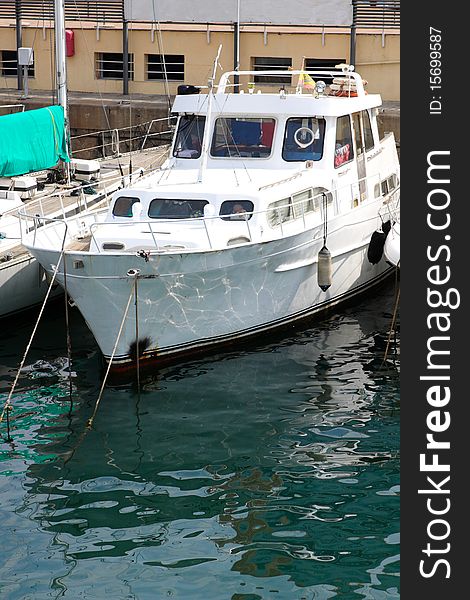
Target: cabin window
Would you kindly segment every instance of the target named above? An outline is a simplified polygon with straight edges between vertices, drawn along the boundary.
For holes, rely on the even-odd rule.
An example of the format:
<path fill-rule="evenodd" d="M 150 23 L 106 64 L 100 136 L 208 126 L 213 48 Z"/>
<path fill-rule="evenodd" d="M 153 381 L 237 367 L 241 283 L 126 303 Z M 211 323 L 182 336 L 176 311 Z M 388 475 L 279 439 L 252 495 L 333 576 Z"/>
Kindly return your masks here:
<path fill-rule="evenodd" d="M 287 120 L 284 137 L 282 156 L 285 161 L 303 161 L 310 160 L 317 161 L 321 159 L 323 154 L 323 149 L 325 125 L 325 120 L 312 117 L 295 117 Z"/>
<path fill-rule="evenodd" d="M 96 78 L 101 79 L 105 79 L 122 80 L 124 75 L 123 53 L 114 53 L 104 52 L 104 53 L 95 53 L 95 64 Z M 134 77 L 134 54 L 128 54 L 128 76 L 131 81 Z"/>
<path fill-rule="evenodd" d="M 292 211 L 294 219 L 301 218 L 306 214 L 315 210 L 314 200 L 313 195 L 313 189 L 309 189 L 293 195 L 292 198 Z"/>
<path fill-rule="evenodd" d="M 366 151 L 370 150 L 374 148 L 374 142 L 373 135 L 370 118 L 368 110 L 362 111 L 365 146 Z"/>
<path fill-rule="evenodd" d="M 179 158 L 184 158 L 195 159 L 201 157 L 202 146 L 205 124 L 205 116 L 184 115 L 180 118 L 174 146 L 173 155 Z"/>
<path fill-rule="evenodd" d="M 350 119 L 348 115 L 345 115 L 337 118 L 334 164 L 335 168 L 337 168 L 346 163 L 352 160 L 354 156 L 352 140 L 352 135 Z"/>
<path fill-rule="evenodd" d="M 133 212 L 132 208 L 135 203 L 140 202 L 140 199 L 136 197 L 131 197 L 123 196 L 117 198 L 114 204 L 112 214 L 117 217 L 124 217 L 129 218 L 133 216 Z"/>
<path fill-rule="evenodd" d="M 353 116 L 354 135 L 355 141 L 356 152 L 359 157 L 364 151 L 364 146 L 361 125 L 361 117 L 360 113 L 354 113 Z"/>
<path fill-rule="evenodd" d="M 398 184 L 398 179 L 396 174 L 393 174 L 388 177 L 375 185 L 374 188 L 374 195 L 377 199 L 381 195 L 385 196 L 393 191 L 397 188 Z"/>
<path fill-rule="evenodd" d="M 291 201 L 290 197 L 269 204 L 267 211 L 267 219 L 268 223 L 272 228 L 291 219 L 292 217 L 292 210 Z"/>
<path fill-rule="evenodd" d="M 272 148 L 275 124 L 275 120 L 271 118 L 218 118 L 215 123 L 211 149 L 211 156 L 216 157 L 245 158 L 266 158 L 270 156 Z"/>
<path fill-rule="evenodd" d="M 7 77 L 17 77 L 17 50 L 4 50 L 0 52 L 1 58 L 1 72 L 2 76 Z M 28 67 L 28 77 L 34 78 L 35 76 L 34 64 Z M 21 67 L 21 72 L 23 72 L 23 67 Z"/>
<path fill-rule="evenodd" d="M 289 70 L 292 66 L 292 58 L 268 57 L 254 57 L 252 60 L 253 71 L 284 71 Z M 290 86 L 292 81 L 291 75 L 274 75 L 266 76 L 254 75 L 254 83 L 263 84 L 285 85 Z"/>
<path fill-rule="evenodd" d="M 220 210 L 219 215 L 224 221 L 236 220 L 247 220 L 251 219 L 254 208 L 253 202 L 246 200 L 232 200 L 228 201 L 224 201 L 221 206 Z"/>
<path fill-rule="evenodd" d="M 200 218 L 204 216 L 204 207 L 208 204 L 208 200 L 190 199 L 191 200 L 183 199 L 166 199 L 156 198 L 151 201 L 149 206 L 148 215 L 150 218 L 159 219 L 181 219 Z"/>
<path fill-rule="evenodd" d="M 147 70 L 147 80 L 165 80 L 166 77 L 169 81 L 184 81 L 184 55 L 174 55 L 148 54 L 146 56 Z"/>

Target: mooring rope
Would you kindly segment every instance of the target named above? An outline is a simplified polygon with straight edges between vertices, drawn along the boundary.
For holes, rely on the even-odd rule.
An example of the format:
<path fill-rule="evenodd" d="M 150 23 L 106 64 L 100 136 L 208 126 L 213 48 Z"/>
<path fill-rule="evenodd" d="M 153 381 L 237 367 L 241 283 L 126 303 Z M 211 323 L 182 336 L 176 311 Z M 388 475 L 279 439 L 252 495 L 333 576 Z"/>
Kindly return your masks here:
<path fill-rule="evenodd" d="M 395 285 L 399 287 L 396 288 L 396 293 L 394 307 L 390 329 L 387 341 L 386 348 L 382 364 L 382 366 L 384 365 L 386 360 L 387 360 L 389 348 L 391 341 L 392 335 L 395 331 L 395 326 L 400 296 L 400 288 L 398 284 L 398 267 L 396 267 L 395 280 Z"/>
<path fill-rule="evenodd" d="M 134 296 L 134 286 L 133 286 L 130 293 L 120 326 L 116 340 L 107 368 L 100 390 L 92 415 L 87 422 L 87 429 L 91 428 L 98 409 L 99 404 L 101 400 L 112 363 L 122 332 L 132 299 Z"/>
<path fill-rule="evenodd" d="M 11 410 L 11 400 L 17 384 L 19 377 L 24 365 L 27 356 L 41 319 L 48 299 L 57 275 L 64 253 L 65 240 L 67 233 L 67 225 L 58 262 L 55 268 L 45 297 L 40 310 L 38 317 L 21 362 L 16 374 L 14 381 L 0 415 L 0 423 L 2 423 L 6 411 Z"/>

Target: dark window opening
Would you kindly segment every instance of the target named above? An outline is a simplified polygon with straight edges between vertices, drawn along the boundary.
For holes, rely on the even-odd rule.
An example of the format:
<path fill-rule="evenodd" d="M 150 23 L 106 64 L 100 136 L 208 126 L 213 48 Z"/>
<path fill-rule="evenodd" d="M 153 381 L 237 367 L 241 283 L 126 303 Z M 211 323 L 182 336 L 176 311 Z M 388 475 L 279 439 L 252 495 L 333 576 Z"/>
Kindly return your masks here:
<path fill-rule="evenodd" d="M 254 57 L 252 61 L 254 71 L 264 71 L 269 70 L 282 71 L 288 70 L 292 65 L 292 58 L 264 57 Z M 291 85 L 292 79 L 290 75 L 282 75 L 260 76 L 254 75 L 254 82 L 260 84 Z"/>
<path fill-rule="evenodd" d="M 230 201 L 224 201 L 221 206 L 219 214 L 224 221 L 237 220 L 247 220 L 251 219 L 254 208 L 253 202 L 246 200 L 232 200 Z"/>
<path fill-rule="evenodd" d="M 133 217 L 133 210 L 132 208 L 135 203 L 140 202 L 139 198 L 122 196 L 116 199 L 113 208 L 113 215 L 120 217 Z"/>
<path fill-rule="evenodd" d="M 184 55 L 171 55 L 149 54 L 147 57 L 147 80 L 165 80 L 165 73 L 168 80 L 171 81 L 184 81 Z"/>
<path fill-rule="evenodd" d="M 195 159 L 200 157 L 202 148 L 205 124 L 205 117 L 193 115 L 184 115 L 180 118 L 174 146 L 173 155 L 179 158 L 186 158 Z"/>
<path fill-rule="evenodd" d="M 122 80 L 124 75 L 123 54 L 121 53 L 98 53 L 96 56 L 96 76 L 100 79 L 105 79 Z M 134 80 L 134 58 L 133 54 L 128 54 L 128 75 L 130 80 Z"/>
<path fill-rule="evenodd" d="M 149 207 L 148 214 L 149 218 L 162 219 L 179 219 L 200 218 L 204 216 L 204 207 L 208 204 L 208 200 L 195 200 L 165 199 L 156 198 L 152 200 Z"/>
<path fill-rule="evenodd" d="M 349 115 L 339 116 L 337 120 L 334 163 L 335 169 L 350 161 L 354 158 L 354 154 L 352 140 L 351 122 L 350 121 Z"/>
<path fill-rule="evenodd" d="M 346 62 L 346 58 L 328 58 L 324 59 L 314 58 L 306 58 L 304 64 L 306 70 L 312 69 L 313 70 L 318 70 L 323 69 L 326 71 L 335 69 L 336 65 L 341 64 Z M 324 81 L 328 85 L 332 83 L 333 77 L 325 74 L 324 76 L 315 75 L 313 78 L 315 81 L 320 80 Z"/>
<path fill-rule="evenodd" d="M 370 150 L 374 148 L 374 142 L 371 124 L 370 118 L 368 110 L 362 111 L 365 142 L 365 147 L 366 151 Z"/>
<path fill-rule="evenodd" d="M 271 153 L 275 124 L 275 120 L 271 118 L 237 118 L 218 118 L 215 124 L 211 148 L 211 156 L 217 157 L 244 158 L 265 158 L 269 157 Z"/>
<path fill-rule="evenodd" d="M 1 64 L 2 76 L 7 77 L 16 77 L 17 75 L 18 62 L 17 61 L 17 50 L 2 50 L 1 53 Z M 35 77 L 35 70 L 34 65 L 28 66 L 28 77 Z M 21 67 L 21 73 L 23 73 L 23 67 Z"/>
<path fill-rule="evenodd" d="M 321 159 L 323 155 L 323 149 L 325 125 L 325 120 L 312 117 L 296 117 L 288 119 L 286 125 L 282 155 L 284 161 L 301 161 L 312 160 L 317 161 Z"/>

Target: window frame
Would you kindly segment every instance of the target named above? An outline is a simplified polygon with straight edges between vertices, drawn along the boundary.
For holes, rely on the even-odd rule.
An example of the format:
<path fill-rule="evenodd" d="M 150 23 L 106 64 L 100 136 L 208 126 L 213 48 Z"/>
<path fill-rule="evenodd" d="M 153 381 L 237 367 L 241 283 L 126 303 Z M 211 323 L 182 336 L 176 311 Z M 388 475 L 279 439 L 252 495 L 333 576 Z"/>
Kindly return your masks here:
<path fill-rule="evenodd" d="M 274 144 L 278 121 L 275 117 L 270 116 L 248 115 L 241 117 L 238 115 L 231 115 L 230 114 L 223 116 L 218 116 L 213 123 L 211 143 L 210 142 L 209 152 L 211 159 L 220 159 L 225 160 L 229 159 L 246 160 L 267 160 L 271 158 L 273 153 Z M 274 126 L 269 149 L 269 154 L 266 156 L 245 156 L 238 154 L 226 156 L 219 156 L 213 153 L 216 146 L 217 124 L 221 121 L 229 121 L 233 119 L 243 121 L 260 121 L 261 135 L 262 137 L 262 129 L 263 121 L 272 121 Z M 233 144 L 228 143 L 225 145 L 237 147 L 237 146 L 232 137 Z"/>
<path fill-rule="evenodd" d="M 95 52 L 95 78 L 101 80 L 122 81 L 124 78 L 124 63 L 123 58 L 124 56 L 122 52 Z M 134 53 L 128 52 L 128 63 L 129 67 L 128 78 L 131 82 L 134 80 Z M 106 63 L 115 63 L 122 66 L 120 70 L 118 66 L 117 68 L 103 70 L 103 65 Z M 120 56 L 121 60 L 120 61 L 114 58 L 104 58 L 105 55 L 112 56 Z M 109 76 L 104 74 L 108 72 L 113 74 L 121 72 L 121 76 Z"/>
<path fill-rule="evenodd" d="M 365 152 L 369 152 L 369 151 L 374 149 L 375 145 L 374 132 L 373 132 L 371 116 L 368 111 L 369 110 L 365 109 L 361 111 L 362 115 L 363 122 L 364 138 Z M 370 147 L 368 144 L 369 139 L 372 141 L 372 145 Z M 368 128 L 366 128 L 366 123 L 368 124 Z M 370 132 L 370 138 L 368 133 Z"/>
<path fill-rule="evenodd" d="M 113 203 L 112 214 L 114 217 L 121 218 L 132 218 L 133 214 L 133 210 L 132 209 L 134 205 L 138 202 L 139 202 L 140 204 L 141 200 L 139 197 L 127 196 L 118 196 L 114 202 Z M 125 215 L 121 214 L 116 214 L 115 212 L 116 206 L 119 200 L 124 200 L 122 199 L 130 200 L 132 201 L 129 208 L 130 208 L 130 214 Z"/>
<path fill-rule="evenodd" d="M 329 58 L 320 58 L 306 57 L 304 60 L 304 66 L 305 70 L 320 70 L 324 69 L 325 71 L 330 70 L 335 70 L 336 65 L 341 64 L 347 63 L 346 58 L 331 59 Z M 324 78 L 317 75 L 315 77 L 316 80 L 323 80 L 328 86 L 333 80 L 334 76 L 327 75 L 326 74 Z"/>
<path fill-rule="evenodd" d="M 147 81 L 165 81 L 165 70 L 163 67 L 163 62 L 162 57 L 166 58 L 165 59 L 167 81 L 184 82 L 185 78 L 185 54 L 159 54 L 149 53 L 145 55 L 145 76 Z M 173 71 L 168 68 L 169 65 L 177 65 L 182 67 L 182 71 Z M 161 70 L 159 71 L 149 71 L 149 65 L 159 66 L 160 64 Z M 181 58 L 182 62 L 172 62 L 166 59 L 172 59 L 177 57 Z M 150 56 L 155 58 L 154 62 L 150 62 Z M 151 72 L 155 76 L 150 76 Z M 158 56 L 160 60 L 158 61 Z"/>
<path fill-rule="evenodd" d="M 285 162 L 304 162 L 308 160 L 312 160 L 315 162 L 322 160 L 324 153 L 325 139 L 326 121 L 324 117 L 290 117 L 286 120 L 285 125 L 282 150 L 281 154 L 282 158 Z M 285 147 L 287 139 L 287 134 L 289 122 L 295 119 L 317 119 L 321 135 L 322 143 L 321 150 L 321 154 L 319 158 L 311 158 L 307 156 L 302 158 L 289 159 L 285 157 Z M 312 146 L 313 144 L 316 142 L 312 142 Z M 301 150 L 299 147 L 299 153 Z M 308 148 L 304 149 L 307 150 Z"/>
<path fill-rule="evenodd" d="M 12 50 L 6 49 L 0 51 L 1 59 L 1 77 L 17 77 L 18 73 L 18 54 L 17 50 Z M 33 65 L 28 66 L 28 78 L 35 79 L 35 65 L 33 61 Z M 4 53 L 8 53 L 14 58 L 9 58 L 5 59 Z M 4 62 L 13 63 L 15 66 L 5 66 Z M 21 76 L 23 73 L 23 67 L 20 67 L 21 71 Z M 8 73 L 5 73 L 6 70 L 12 71 Z"/>
<path fill-rule="evenodd" d="M 282 71 L 291 69 L 293 60 L 292 57 L 279 57 L 257 56 L 251 58 L 252 71 L 256 71 L 277 70 Z M 292 87 L 292 76 L 288 75 L 280 75 L 278 80 L 275 75 L 265 76 L 256 76 L 255 74 L 253 80 L 256 85 L 285 86 Z M 283 65 L 257 63 L 260 60 L 270 60 L 274 61 L 279 60 L 290 61 L 289 64 Z"/>
<path fill-rule="evenodd" d="M 247 221 L 251 219 L 253 215 L 254 209 L 254 204 L 252 200 L 246 199 L 236 199 L 232 200 L 225 200 L 221 203 L 218 216 L 224 221 Z M 245 209 L 247 217 L 235 217 L 236 213 L 231 212 L 227 213 L 223 213 L 223 207 L 228 204 L 232 204 L 232 209 L 236 204 L 240 204 Z M 245 207 L 249 203 L 251 206 L 249 210 Z"/>
<path fill-rule="evenodd" d="M 204 209 L 209 203 L 208 199 L 200 198 L 161 198 L 157 197 L 151 199 L 148 205 L 147 214 L 147 218 L 155 220 L 187 220 L 199 218 L 204 218 Z M 157 201 L 177 203 L 186 204 L 190 203 L 190 207 L 193 212 L 199 212 L 202 214 L 196 215 L 190 214 L 186 215 L 182 214 L 181 215 L 175 214 L 173 216 L 169 215 L 160 216 L 158 215 L 153 216 L 151 213 L 152 204 Z M 192 208 L 191 202 L 205 203 L 200 208 Z"/>
<path fill-rule="evenodd" d="M 191 160 L 200 159 L 202 152 L 202 148 L 204 140 L 204 136 L 206 133 L 206 116 L 194 113 L 190 115 L 188 114 L 180 115 L 175 135 L 174 140 L 172 151 L 172 157 L 180 159 Z M 185 156 L 178 155 L 177 152 L 177 147 L 180 135 L 181 135 L 181 122 L 183 118 L 188 118 L 191 117 L 194 119 L 196 127 L 197 129 L 197 120 L 199 119 L 203 122 L 202 132 L 202 136 L 199 141 L 200 141 L 200 149 L 196 150 L 197 154 Z M 190 151 L 190 148 L 182 148 L 178 153 L 186 150 Z M 189 136 L 191 133 L 191 128 L 188 132 Z"/>
<path fill-rule="evenodd" d="M 349 114 L 345 115 L 341 115 L 337 117 L 335 132 L 335 144 L 334 167 L 336 169 L 341 168 L 342 166 L 352 162 L 355 158 L 354 149 L 353 132 L 353 128 L 351 120 L 351 116 Z M 348 144 L 342 144 L 339 149 L 335 147 L 338 142 L 338 123 L 340 119 L 344 119 L 346 118 L 348 119 L 349 127 L 349 132 L 350 136 Z M 346 145 L 349 145 L 349 156 L 347 160 L 342 161 L 338 164 L 336 164 L 337 156 L 337 151 L 341 149 L 346 147 Z"/>

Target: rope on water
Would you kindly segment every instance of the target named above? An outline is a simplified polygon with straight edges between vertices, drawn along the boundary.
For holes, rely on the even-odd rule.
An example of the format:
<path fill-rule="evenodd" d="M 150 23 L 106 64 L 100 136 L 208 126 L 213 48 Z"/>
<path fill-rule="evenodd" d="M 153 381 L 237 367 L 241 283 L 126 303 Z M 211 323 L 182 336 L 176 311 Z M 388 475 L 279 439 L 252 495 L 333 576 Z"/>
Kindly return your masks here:
<path fill-rule="evenodd" d="M 69 311 L 68 295 L 67 282 L 67 278 L 66 261 L 64 260 L 63 268 L 64 284 L 65 315 L 66 337 L 67 352 L 68 368 L 69 373 L 68 376 L 69 390 L 70 408 L 71 412 L 73 408 L 73 396 L 72 373 L 72 350 L 70 330 Z"/>
<path fill-rule="evenodd" d="M 400 288 L 398 284 L 398 266 L 396 269 L 396 279 L 395 277 L 396 293 L 394 307 L 391 324 L 386 346 L 384 357 L 382 362 L 382 366 L 384 365 L 387 359 L 392 336 L 395 332 L 395 326 L 400 297 Z"/>
<path fill-rule="evenodd" d="M 58 262 L 54 269 L 52 277 L 38 316 L 37 320 L 21 362 L 16 374 L 14 381 L 0 415 L 0 423 L 2 423 L 6 412 L 11 410 L 11 400 L 26 359 L 44 311 L 48 299 L 57 275 L 64 253 L 64 249 L 67 232 L 67 224 L 62 243 L 61 251 Z"/>
<path fill-rule="evenodd" d="M 94 409 L 92 416 L 88 419 L 87 424 L 87 428 L 91 428 L 98 409 L 99 404 L 101 400 L 112 363 L 122 332 L 124 325 L 130 306 L 132 299 L 134 296 L 134 285 L 131 289 L 125 310 L 123 315 L 118 333 L 114 347 L 111 356 L 109 360 L 108 365 L 100 390 Z"/>

